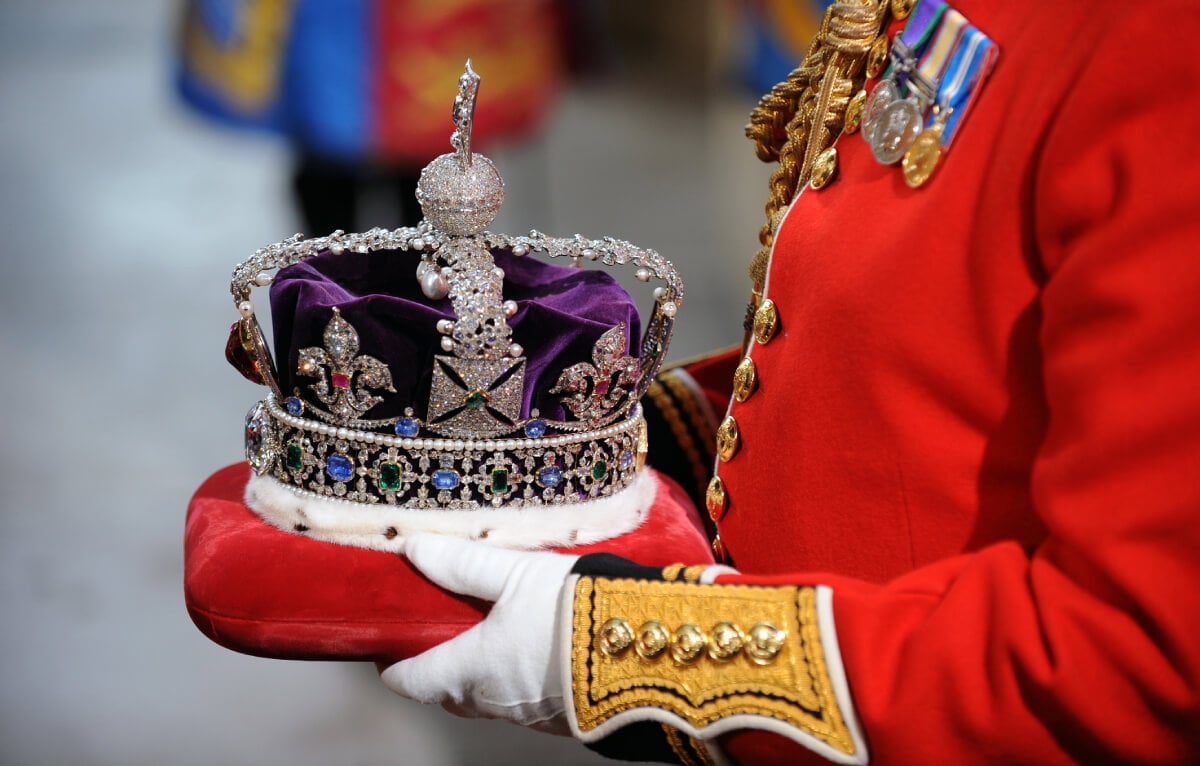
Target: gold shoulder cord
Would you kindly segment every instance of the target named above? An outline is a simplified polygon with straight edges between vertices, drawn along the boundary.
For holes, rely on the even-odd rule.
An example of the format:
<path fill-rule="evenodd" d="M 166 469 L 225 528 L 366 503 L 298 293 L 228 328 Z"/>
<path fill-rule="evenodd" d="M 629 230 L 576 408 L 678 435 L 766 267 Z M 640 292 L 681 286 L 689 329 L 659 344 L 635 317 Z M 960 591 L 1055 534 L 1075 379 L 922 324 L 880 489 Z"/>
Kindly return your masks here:
<path fill-rule="evenodd" d="M 889 16 L 889 0 L 836 0 L 827 10 L 820 31 L 810 46 L 801 65 L 762 99 L 751 115 L 745 134 L 755 143 L 756 156 L 764 162 L 778 162 L 779 166 L 770 178 L 765 223 L 759 234 L 761 247 L 752 260 L 750 270 L 753 289 L 747 321 L 747 334 L 750 330 L 750 319 L 761 301 L 770 249 L 782 216 L 800 188 L 810 181 L 815 157 L 831 145 L 842 129 L 848 104 L 852 96 L 865 83 L 865 60 L 876 38 L 885 32 Z"/>
<path fill-rule="evenodd" d="M 815 588 L 720 585 L 581 577 L 575 587 L 571 657 L 573 694 L 577 724 L 584 735 L 625 711 L 653 707 L 673 714 L 696 730 L 733 715 L 753 715 L 773 718 L 821 740 L 841 752 L 852 754 L 856 749 L 833 690 L 820 641 Z"/>

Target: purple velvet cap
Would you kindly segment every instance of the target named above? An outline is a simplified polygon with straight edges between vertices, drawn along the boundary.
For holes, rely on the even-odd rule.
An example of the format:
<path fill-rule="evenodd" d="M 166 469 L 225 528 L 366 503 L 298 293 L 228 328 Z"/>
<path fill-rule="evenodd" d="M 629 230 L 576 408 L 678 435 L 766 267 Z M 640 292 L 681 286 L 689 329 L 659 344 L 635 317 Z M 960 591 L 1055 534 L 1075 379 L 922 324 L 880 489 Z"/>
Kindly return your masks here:
<path fill-rule="evenodd" d="M 280 387 L 287 396 L 296 391 L 308 403 L 318 402 L 310 387 L 314 379 L 296 374 L 300 348 L 323 347 L 323 334 L 335 307 L 360 336 L 359 353 L 379 360 L 388 366 L 396 393 L 377 392 L 386 398 L 362 415 L 367 419 L 399 418 L 409 406 L 417 418 L 425 419 L 435 355 L 443 355 L 437 321 L 455 318 L 449 299 L 431 301 L 422 293 L 416 276 L 417 256 L 409 252 L 383 250 L 366 253 L 348 251 L 337 255 L 325 252 L 280 270 L 271 286 L 271 302 Z M 503 298 L 517 302 L 518 312 L 508 320 L 513 342 L 523 345 L 526 362 L 524 399 L 520 416 L 528 418 L 531 408 L 539 408 L 541 417 L 564 419 L 561 394 L 549 394 L 563 370 L 577 363 L 592 361 L 593 346 L 603 333 L 624 322 L 629 356 L 639 356 L 640 323 L 636 307 L 626 290 L 603 271 L 556 266 L 532 256 L 516 257 L 506 250 L 494 250 L 495 264 L 505 271 Z"/>

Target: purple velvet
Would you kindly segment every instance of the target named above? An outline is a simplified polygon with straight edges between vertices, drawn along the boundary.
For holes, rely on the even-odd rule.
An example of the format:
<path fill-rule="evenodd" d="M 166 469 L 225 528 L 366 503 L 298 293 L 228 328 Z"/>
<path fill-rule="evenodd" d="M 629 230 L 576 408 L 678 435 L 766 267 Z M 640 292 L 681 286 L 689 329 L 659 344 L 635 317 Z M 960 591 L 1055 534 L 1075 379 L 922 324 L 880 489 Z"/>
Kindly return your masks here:
<path fill-rule="evenodd" d="M 323 345 L 323 333 L 335 306 L 360 335 L 360 352 L 388 364 L 397 394 L 374 392 L 387 398 L 363 415 L 369 419 L 397 418 L 410 406 L 418 418 L 425 418 L 434 355 L 444 354 L 435 324 L 441 319 L 454 317 L 449 299 L 431 302 L 421 292 L 415 275 L 418 257 L 411 252 L 381 251 L 365 254 L 347 252 L 336 256 L 326 252 L 280 271 L 271 285 L 271 302 L 280 384 L 286 394 L 298 389 L 303 399 L 319 404 L 309 387 L 316 379 L 295 375 L 300 348 Z M 606 272 L 553 265 L 533 255 L 518 258 L 505 251 L 495 251 L 495 261 L 505 271 L 504 298 L 518 302 L 518 312 L 508 322 L 513 331 L 512 339 L 526 349 L 525 398 L 521 415 L 527 417 L 531 407 L 538 407 L 542 416 L 561 420 L 565 415 L 560 396 L 548 394 L 563 370 L 579 362 L 592 362 L 592 347 L 602 333 L 625 321 L 630 355 L 638 356 L 640 323 L 635 304 L 622 287 Z"/>

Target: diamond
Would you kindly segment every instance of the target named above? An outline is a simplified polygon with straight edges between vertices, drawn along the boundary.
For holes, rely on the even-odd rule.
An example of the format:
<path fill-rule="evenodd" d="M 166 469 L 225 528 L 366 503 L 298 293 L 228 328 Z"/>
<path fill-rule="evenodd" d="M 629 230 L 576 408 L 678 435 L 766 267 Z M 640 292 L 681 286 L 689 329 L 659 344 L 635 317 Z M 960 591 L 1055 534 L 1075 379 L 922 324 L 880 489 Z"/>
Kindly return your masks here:
<path fill-rule="evenodd" d="M 419 432 L 419 423 L 415 418 L 407 417 L 402 417 L 395 423 L 395 433 L 399 436 L 407 438 L 413 438 L 417 436 Z"/>
<path fill-rule="evenodd" d="M 547 488 L 552 488 L 557 486 L 562 482 L 563 476 L 563 470 L 556 466 L 551 466 L 541 470 L 538 474 L 537 478 L 540 485 Z"/>
<path fill-rule="evenodd" d="M 528 437 L 533 438 L 539 438 L 545 435 L 547 428 L 545 421 L 539 419 L 535 419 L 528 422 L 525 426 L 525 432 Z"/>
<path fill-rule="evenodd" d="M 258 402 L 247 413 L 244 432 L 245 440 L 245 454 L 248 461 L 257 474 L 261 474 L 266 471 L 273 459 L 268 417 L 262 402 Z"/>
<path fill-rule="evenodd" d="M 298 417 L 298 416 L 302 415 L 304 407 L 303 402 L 298 397 L 292 396 L 285 399 L 285 408 L 290 415 Z"/>
<path fill-rule="evenodd" d="M 350 389 L 350 376 L 344 373 L 334 372 L 331 376 L 333 387 L 340 389 Z"/>
<path fill-rule="evenodd" d="M 632 450 L 625 450 L 620 457 L 620 470 L 625 471 L 632 467 L 634 463 L 634 454 Z"/>
<path fill-rule="evenodd" d="M 498 468 L 492 471 L 491 478 L 491 490 L 493 494 L 500 494 L 507 493 L 509 489 L 509 473 L 508 469 Z"/>
<path fill-rule="evenodd" d="M 339 454 L 332 454 L 326 460 L 326 472 L 334 481 L 343 482 L 350 480 L 354 474 L 354 466 L 353 462 L 349 457 Z"/>
<path fill-rule="evenodd" d="M 456 471 L 448 469 L 440 469 L 432 474 L 431 479 L 432 483 L 437 490 L 451 490 L 455 488 L 459 485 L 460 477 Z"/>
<path fill-rule="evenodd" d="M 379 476 L 378 483 L 381 490 L 386 491 L 399 491 L 402 485 L 401 474 L 402 476 L 401 468 L 399 464 L 391 462 L 384 462 L 379 465 Z"/>
<path fill-rule="evenodd" d="M 303 470 L 303 452 L 300 445 L 294 442 L 287 445 L 285 463 L 287 468 L 294 472 L 299 472 Z"/>
<path fill-rule="evenodd" d="M 601 459 L 596 461 L 592 464 L 591 475 L 594 480 L 597 481 L 604 479 L 608 471 L 607 462 Z"/>

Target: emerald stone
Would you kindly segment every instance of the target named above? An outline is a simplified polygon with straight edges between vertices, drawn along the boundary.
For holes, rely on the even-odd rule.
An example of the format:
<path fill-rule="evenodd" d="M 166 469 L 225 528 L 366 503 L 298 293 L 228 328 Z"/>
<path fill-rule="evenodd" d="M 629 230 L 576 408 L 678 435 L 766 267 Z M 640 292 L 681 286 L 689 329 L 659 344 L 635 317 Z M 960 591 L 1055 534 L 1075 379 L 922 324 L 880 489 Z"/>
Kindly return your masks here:
<path fill-rule="evenodd" d="M 399 464 L 390 462 L 380 463 L 378 483 L 381 490 L 386 491 L 399 491 L 402 485 L 401 474 L 401 468 Z"/>
<path fill-rule="evenodd" d="M 596 460 L 592 465 L 591 472 L 592 478 L 597 481 L 602 480 L 607 474 L 607 462 L 604 460 Z"/>
<path fill-rule="evenodd" d="M 493 494 L 499 494 L 506 493 L 509 489 L 509 472 L 507 469 L 497 468 L 492 471 L 491 478 L 491 490 Z"/>
<path fill-rule="evenodd" d="M 465 403 L 468 408 L 475 410 L 483 409 L 489 400 L 488 395 L 480 389 L 476 389 L 468 394 L 465 399 Z"/>
<path fill-rule="evenodd" d="M 303 452 L 301 446 L 295 443 L 288 443 L 286 450 L 286 458 L 285 460 L 286 466 L 290 471 L 299 472 L 303 470 Z"/>

